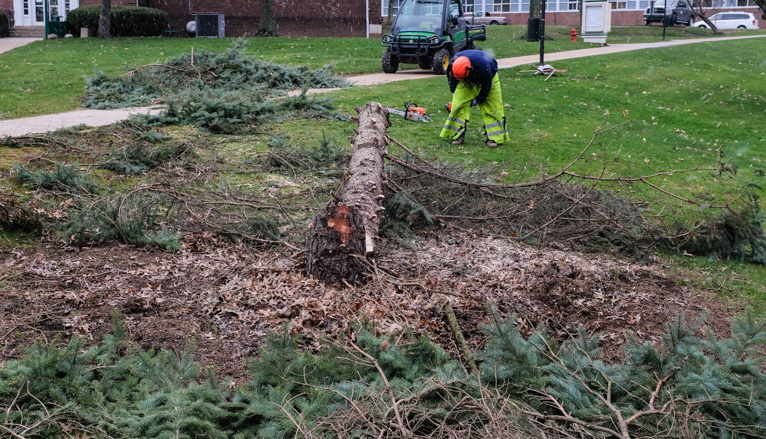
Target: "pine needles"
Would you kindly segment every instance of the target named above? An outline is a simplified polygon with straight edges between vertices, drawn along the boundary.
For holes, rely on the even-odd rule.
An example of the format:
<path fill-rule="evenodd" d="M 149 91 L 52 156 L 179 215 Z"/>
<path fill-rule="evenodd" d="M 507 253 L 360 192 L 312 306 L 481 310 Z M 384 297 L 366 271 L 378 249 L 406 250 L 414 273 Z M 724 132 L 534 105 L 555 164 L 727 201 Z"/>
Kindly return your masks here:
<path fill-rule="evenodd" d="M 502 321 L 490 306 L 491 324 L 485 328 L 489 336 L 481 358 L 481 374 L 469 374 L 427 338 L 416 338 L 406 332 L 397 337 L 376 337 L 367 329 L 359 329 L 354 339 L 329 342 L 316 354 L 299 350 L 300 340 L 286 329 L 268 334 L 263 348 L 251 367 L 252 381 L 233 390 L 210 373 L 204 374 L 194 360 L 195 344 L 190 341 L 180 355 L 142 350 L 126 341 L 125 322 L 115 315 L 113 335 L 107 336 L 101 346 L 88 348 L 78 337 L 59 349 L 38 344 L 30 348 L 23 359 L 8 362 L 0 367 L 0 409 L 5 414 L 0 426 L 0 437 L 63 437 L 74 431 L 89 437 L 163 438 L 344 437 L 433 438 L 437 437 L 508 438 L 568 437 L 574 431 L 578 437 L 651 438 L 661 437 L 708 438 L 762 437 L 766 432 L 766 378 L 761 350 L 766 339 L 766 324 L 747 313 L 735 320 L 731 338 L 719 339 L 709 333 L 700 338 L 704 315 L 689 321 L 681 314 L 669 323 L 660 347 L 647 343 L 629 346 L 623 363 L 609 364 L 599 361 L 598 336 L 584 332 L 559 345 L 539 330 L 526 339 L 510 320 Z"/>
<path fill-rule="evenodd" d="M 162 64 L 151 64 L 132 70 L 121 76 L 108 76 L 100 72 L 89 82 L 83 106 L 94 108 L 116 108 L 151 105 L 161 103 L 167 106 L 166 112 L 153 116 L 140 116 L 135 119 L 151 125 L 196 125 L 217 132 L 229 133 L 247 131 L 249 125 L 257 125 L 266 120 L 280 120 L 299 117 L 340 119 L 329 99 L 307 98 L 304 92 L 309 88 L 347 87 L 345 79 L 332 75 L 332 65 L 313 70 L 302 67 L 294 68 L 259 59 L 244 52 L 245 40 L 241 38 L 223 53 L 200 51 L 181 55 Z M 304 90 L 298 97 L 285 97 L 290 90 Z"/>

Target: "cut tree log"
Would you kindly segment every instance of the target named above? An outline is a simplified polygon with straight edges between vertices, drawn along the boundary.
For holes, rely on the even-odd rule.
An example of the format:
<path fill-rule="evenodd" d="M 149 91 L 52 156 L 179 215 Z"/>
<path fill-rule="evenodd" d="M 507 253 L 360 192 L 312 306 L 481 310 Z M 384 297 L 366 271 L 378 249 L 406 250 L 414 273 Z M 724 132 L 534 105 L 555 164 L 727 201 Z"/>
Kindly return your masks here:
<path fill-rule="evenodd" d="M 348 282 L 354 284 L 362 284 L 368 265 L 364 259 L 375 253 L 379 225 L 383 215 L 383 185 L 387 183 L 384 171 L 384 157 L 388 141 L 386 131 L 390 125 L 388 110 L 377 102 L 370 102 L 362 108 L 356 107 L 359 116 L 353 118 L 358 124 L 352 142 L 353 151 L 342 181 L 333 198 L 315 217 L 307 232 L 307 271 L 326 282 Z"/>

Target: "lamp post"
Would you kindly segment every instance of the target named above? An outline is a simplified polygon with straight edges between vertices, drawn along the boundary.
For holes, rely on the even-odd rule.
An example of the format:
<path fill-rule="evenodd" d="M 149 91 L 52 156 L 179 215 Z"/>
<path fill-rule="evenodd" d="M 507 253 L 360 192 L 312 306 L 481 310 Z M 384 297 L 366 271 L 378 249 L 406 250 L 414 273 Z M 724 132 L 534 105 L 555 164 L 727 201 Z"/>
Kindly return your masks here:
<path fill-rule="evenodd" d="M 667 22 L 667 0 L 665 0 L 664 6 L 663 17 L 663 35 L 662 40 L 665 41 Z"/>
<path fill-rule="evenodd" d="M 49 17 L 49 13 L 48 0 L 44 0 L 44 19 L 45 31 L 45 35 L 44 39 L 47 40 L 50 32 Z"/>

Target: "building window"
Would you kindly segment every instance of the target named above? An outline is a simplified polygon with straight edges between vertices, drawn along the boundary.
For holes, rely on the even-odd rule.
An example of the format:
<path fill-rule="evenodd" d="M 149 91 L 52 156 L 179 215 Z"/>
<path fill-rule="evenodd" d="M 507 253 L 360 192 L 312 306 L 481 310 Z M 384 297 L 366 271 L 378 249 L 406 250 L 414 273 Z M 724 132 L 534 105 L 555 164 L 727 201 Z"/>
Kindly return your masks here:
<path fill-rule="evenodd" d="M 494 0 L 493 8 L 493 12 L 498 13 L 507 12 L 511 12 L 511 0 Z"/>
<path fill-rule="evenodd" d="M 614 10 L 626 10 L 628 9 L 627 5 L 627 1 L 612 1 L 611 4 L 611 9 Z"/>
<path fill-rule="evenodd" d="M 392 3 L 393 8 L 392 15 L 394 17 L 398 14 L 401 3 L 405 0 L 390 0 L 394 3 Z M 383 17 L 388 17 L 389 0 L 382 0 L 382 6 L 381 13 Z"/>
<path fill-rule="evenodd" d="M 23 14 L 24 16 L 28 16 L 29 14 L 29 0 L 24 0 L 23 3 Z"/>
<path fill-rule="evenodd" d="M 571 11 L 578 11 L 579 9 L 579 1 L 577 0 L 569 0 L 568 3 L 568 10 Z"/>

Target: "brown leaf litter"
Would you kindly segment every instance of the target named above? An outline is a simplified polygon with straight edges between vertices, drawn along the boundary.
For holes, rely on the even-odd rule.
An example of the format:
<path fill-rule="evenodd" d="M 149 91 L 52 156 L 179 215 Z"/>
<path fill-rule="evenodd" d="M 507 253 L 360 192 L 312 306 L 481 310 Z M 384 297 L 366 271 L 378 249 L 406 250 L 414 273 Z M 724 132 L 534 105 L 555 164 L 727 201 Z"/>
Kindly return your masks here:
<path fill-rule="evenodd" d="M 485 338 L 478 326 L 486 321 L 485 304 L 491 300 L 505 318 L 517 312 L 517 322 L 526 334 L 541 324 L 561 338 L 576 332 L 578 325 L 601 334 L 607 359 L 618 358 L 625 330 L 630 329 L 642 340 L 657 340 L 667 322 L 680 310 L 693 314 L 711 308 L 710 327 L 725 335 L 732 311 L 711 299 L 682 286 L 663 273 L 661 264 L 641 265 L 611 256 L 570 252 L 525 245 L 512 240 L 447 230 L 417 238 L 409 248 L 383 241 L 374 265 L 374 272 L 366 286 L 326 285 L 304 274 L 301 255 L 259 250 L 218 241 L 210 236 L 187 236 L 182 251 L 170 254 L 122 245 L 82 248 L 51 245 L 33 250 L 0 250 L 0 362 L 23 355 L 22 348 L 35 340 L 64 341 L 77 334 L 97 343 L 111 330 L 111 315 L 114 308 L 125 317 L 130 339 L 145 348 L 166 348 L 179 353 L 190 336 L 197 340 L 199 362 L 239 381 L 246 379 L 245 358 L 255 357 L 267 331 L 287 324 L 292 331 L 304 335 L 305 347 L 317 349 L 322 337 L 352 332 L 353 322 L 366 315 L 382 334 L 395 334 L 409 326 L 417 333 L 426 333 L 458 356 L 451 331 L 440 309 L 446 300 L 453 306 L 467 341 L 475 349 L 480 349 Z"/>

